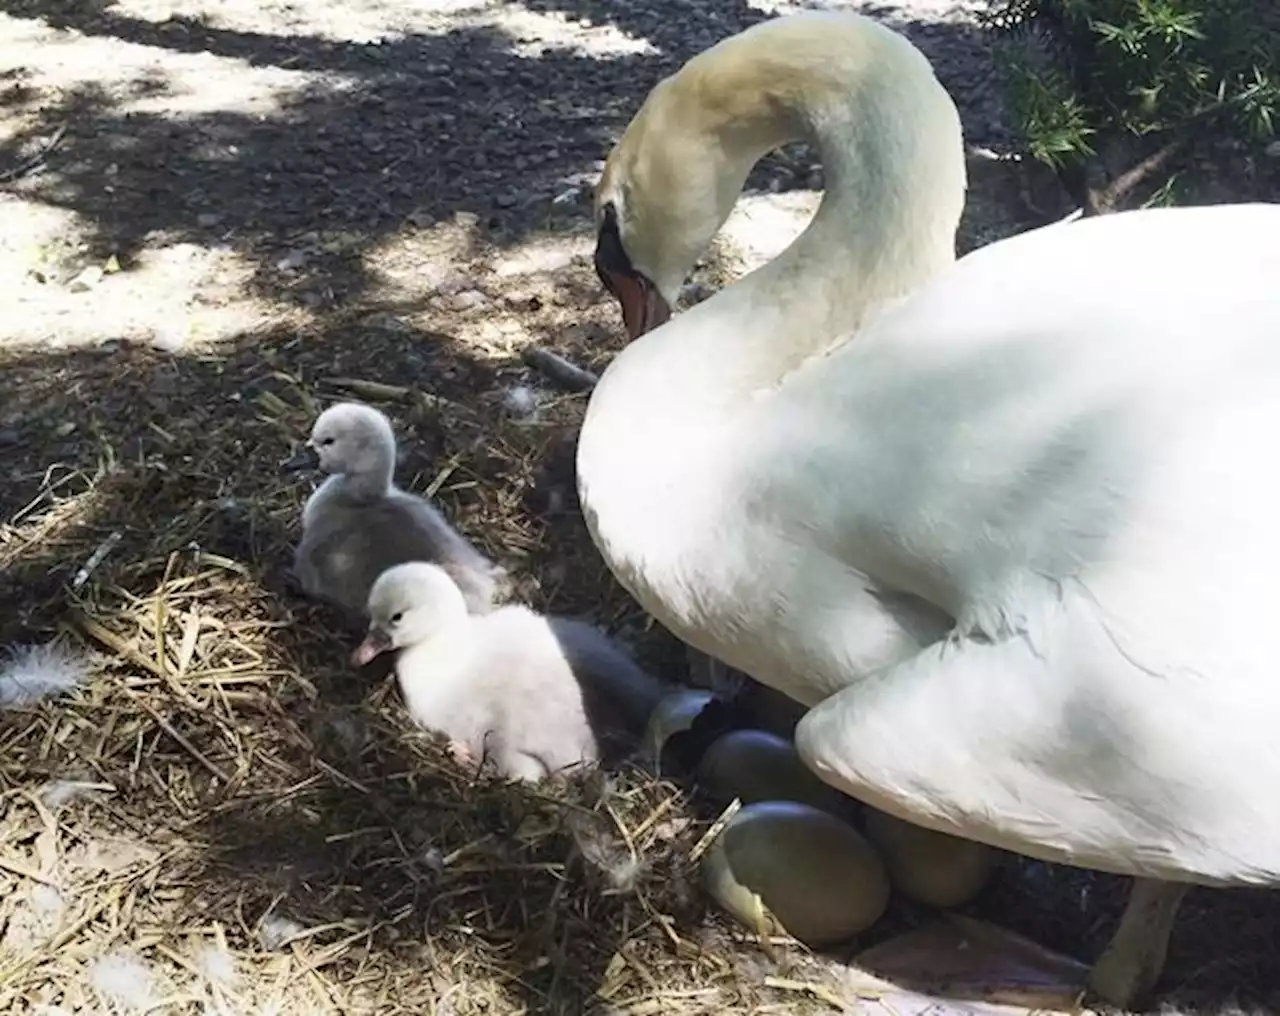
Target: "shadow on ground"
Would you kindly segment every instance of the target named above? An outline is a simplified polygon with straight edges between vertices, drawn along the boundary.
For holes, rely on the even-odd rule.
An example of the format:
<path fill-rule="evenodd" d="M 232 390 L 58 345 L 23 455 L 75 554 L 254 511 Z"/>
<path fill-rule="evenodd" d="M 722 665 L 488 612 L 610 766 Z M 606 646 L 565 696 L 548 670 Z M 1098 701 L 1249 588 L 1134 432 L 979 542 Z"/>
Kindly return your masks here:
<path fill-rule="evenodd" d="M 304 76 L 285 87 L 274 108 L 169 115 L 126 108 L 139 98 L 163 96 L 173 85 L 158 68 L 111 89 L 85 84 L 53 94 L 25 86 L 19 69 L 7 87 L 5 104 L 26 123 L 0 146 L 0 167 L 9 167 L 15 193 L 80 213 L 98 256 L 116 255 L 126 270 L 151 238 L 229 248 L 253 259 L 257 295 L 316 308 L 358 300 L 370 284 L 367 259 L 408 223 L 423 225 L 465 211 L 477 216 L 486 241 L 506 247 L 537 231 L 585 225 L 595 168 L 651 86 L 700 49 L 767 16 L 739 0 L 690 5 L 673 18 L 657 7 L 619 2 L 534 2 L 529 8 L 611 26 L 651 46 L 646 52 L 588 52 L 563 43 L 539 46 L 500 23 L 443 25 L 439 35 L 415 34 L 363 44 L 225 29 L 190 16 L 149 22 L 95 3 L 68 5 L 37 0 L 0 0 L 0 11 L 85 35 L 201 59 L 213 86 L 247 68 L 271 67 Z M 988 100 L 967 102 L 989 86 L 980 33 L 968 24 L 897 22 L 932 56 L 967 116 L 970 140 L 988 141 L 1001 128 Z M 816 162 L 799 145 L 758 166 L 749 189 L 782 190 L 820 182 Z M 317 234 L 344 236 L 343 248 L 316 251 L 302 272 L 280 261 Z"/>

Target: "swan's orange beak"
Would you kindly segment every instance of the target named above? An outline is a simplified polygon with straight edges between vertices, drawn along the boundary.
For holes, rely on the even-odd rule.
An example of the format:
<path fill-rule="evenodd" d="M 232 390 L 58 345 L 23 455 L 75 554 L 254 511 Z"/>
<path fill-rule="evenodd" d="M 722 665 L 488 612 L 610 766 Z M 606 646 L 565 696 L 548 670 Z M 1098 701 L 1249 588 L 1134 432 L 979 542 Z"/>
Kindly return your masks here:
<path fill-rule="evenodd" d="M 670 307 L 658 291 L 646 277 L 640 274 L 626 275 L 619 273 L 610 273 L 610 279 L 606 284 L 618 300 L 629 340 L 633 340 L 666 322 L 670 316 Z"/>
<path fill-rule="evenodd" d="M 622 243 L 616 208 L 611 201 L 603 206 L 594 255 L 595 270 L 603 286 L 618 300 L 629 340 L 633 340 L 666 322 L 670 316 L 670 307 L 649 278 L 635 268 Z"/>

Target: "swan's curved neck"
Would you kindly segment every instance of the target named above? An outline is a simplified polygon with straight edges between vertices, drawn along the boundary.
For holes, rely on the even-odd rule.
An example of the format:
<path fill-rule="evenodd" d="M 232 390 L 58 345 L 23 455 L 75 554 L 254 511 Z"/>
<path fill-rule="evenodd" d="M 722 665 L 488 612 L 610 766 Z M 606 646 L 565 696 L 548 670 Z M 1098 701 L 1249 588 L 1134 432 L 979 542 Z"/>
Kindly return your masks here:
<path fill-rule="evenodd" d="M 753 164 L 766 152 L 796 139 L 810 140 L 821 157 L 826 186 L 819 208 L 805 231 L 777 258 L 637 340 L 615 358 L 594 391 L 579 441 L 578 476 L 584 509 L 602 549 L 621 539 L 631 546 L 643 540 L 641 517 L 657 518 L 662 495 L 688 481 L 704 492 L 714 489 L 714 469 L 736 415 L 765 397 L 804 361 L 820 356 L 861 327 L 881 308 L 901 298 L 955 261 L 955 235 L 965 200 L 965 164 L 959 114 L 922 55 L 901 38 L 867 45 L 858 66 L 842 70 L 836 57 L 768 71 L 794 78 L 761 93 L 761 84 L 721 74 L 717 87 L 727 95 L 754 89 L 728 116 L 723 110 L 735 100 L 720 96 L 718 117 L 704 117 L 702 147 L 717 157 L 722 180 L 741 186 Z M 732 210 L 730 202 L 709 237 Z M 702 102 L 717 106 L 702 88 Z"/>
<path fill-rule="evenodd" d="M 742 184 L 753 165 L 768 152 L 796 140 L 807 140 L 818 150 L 826 183 L 823 198 L 810 224 L 780 256 L 632 344 L 610 369 L 613 383 L 640 386 L 642 365 L 656 364 L 666 390 L 674 379 L 695 402 L 721 403 L 780 380 L 792 367 L 858 328 L 878 307 L 901 297 L 955 260 L 955 241 L 966 185 L 962 135 L 955 107 L 920 55 L 915 75 L 863 67 L 852 81 L 819 80 L 813 88 L 791 90 L 789 103 L 755 103 L 755 118 L 707 128 L 706 149 L 719 153 L 722 178 Z"/>

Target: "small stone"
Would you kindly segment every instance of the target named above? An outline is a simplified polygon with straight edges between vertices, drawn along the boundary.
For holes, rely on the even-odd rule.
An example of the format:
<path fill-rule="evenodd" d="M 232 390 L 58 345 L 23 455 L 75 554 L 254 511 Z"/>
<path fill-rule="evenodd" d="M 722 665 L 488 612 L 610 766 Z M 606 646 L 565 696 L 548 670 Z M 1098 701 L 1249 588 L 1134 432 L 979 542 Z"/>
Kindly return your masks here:
<path fill-rule="evenodd" d="M 20 436 L 17 430 L 13 428 L 4 428 L 0 430 L 0 446 L 11 446 L 19 443 Z"/>
<path fill-rule="evenodd" d="M 219 224 L 224 217 L 218 213 L 202 213 L 197 216 L 197 224 L 202 228 L 210 228 Z"/>
<path fill-rule="evenodd" d="M 185 348 L 191 335 L 191 330 L 188 322 L 182 321 L 176 321 L 160 327 L 152 334 L 151 345 L 166 352 L 176 353 Z"/>
<path fill-rule="evenodd" d="M 73 292 L 86 292 L 98 285 L 104 277 L 105 273 L 100 266 L 88 266 L 69 282 L 69 289 Z"/>
<path fill-rule="evenodd" d="M 423 853 L 423 862 L 428 869 L 438 874 L 444 871 L 446 866 L 445 856 L 439 847 L 431 846 Z"/>
<path fill-rule="evenodd" d="M 536 310 L 541 303 L 535 294 L 522 290 L 513 290 L 503 295 L 503 303 L 512 308 Z"/>
<path fill-rule="evenodd" d="M 295 249 L 290 251 L 282 258 L 276 262 L 276 268 L 281 271 L 294 271 L 304 266 L 308 260 L 308 256 L 306 251 L 299 249 Z"/>
<path fill-rule="evenodd" d="M 692 306 L 709 298 L 715 292 L 712 288 L 704 283 L 695 281 L 688 284 L 683 288 L 681 297 L 686 306 Z"/>
<path fill-rule="evenodd" d="M 450 307 L 457 311 L 466 311 L 476 309 L 488 302 L 484 294 L 474 289 L 466 289 L 453 295 L 449 302 Z"/>
<path fill-rule="evenodd" d="M 513 193 L 507 192 L 496 197 L 495 202 L 499 208 L 510 208 L 516 205 L 518 199 Z"/>

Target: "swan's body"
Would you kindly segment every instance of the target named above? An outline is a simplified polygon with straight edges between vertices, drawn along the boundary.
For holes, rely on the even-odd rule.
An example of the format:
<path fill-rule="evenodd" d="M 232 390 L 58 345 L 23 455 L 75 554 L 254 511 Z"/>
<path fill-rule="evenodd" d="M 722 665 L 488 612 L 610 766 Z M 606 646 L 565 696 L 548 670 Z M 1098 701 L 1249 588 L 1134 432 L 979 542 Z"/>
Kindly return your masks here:
<path fill-rule="evenodd" d="M 1280 248 L 1257 249 L 1241 261 L 1221 256 L 1261 212 L 1245 207 L 1125 215 L 1031 233 L 970 256 L 837 350 L 721 419 L 689 503 L 643 474 L 629 491 L 650 546 L 631 543 L 631 518 L 601 519 L 597 530 L 633 594 L 681 637 L 812 707 L 853 684 L 861 687 L 802 721 L 798 741 L 861 798 L 886 810 L 1037 856 L 1137 875 L 1270 883 L 1280 872 L 1280 814 L 1252 780 L 1280 779 L 1280 746 L 1268 735 L 1223 752 L 1221 734 L 1280 717 L 1276 657 L 1253 633 L 1265 630 L 1280 560 L 1280 471 L 1265 456 L 1280 427 L 1280 289 Z M 1241 282 L 1252 287 L 1232 300 L 1258 327 L 1224 331 L 1217 311 Z M 862 684 L 884 667 L 902 663 L 912 677 Z M 1059 254 L 1078 264 L 1070 279 L 1054 278 Z M 664 340 L 698 308 L 651 336 Z M 991 285 L 1007 287 L 998 306 Z"/>
<path fill-rule="evenodd" d="M 602 262 L 637 334 L 653 319 L 638 297 L 669 304 L 689 267 L 727 215 L 751 162 L 779 143 L 806 135 L 819 144 L 829 188 L 810 227 L 781 257 L 637 340 L 614 360 L 594 392 L 579 443 L 579 492 L 593 538 L 620 582 L 678 637 L 813 708 L 796 729 L 803 758 L 837 788 L 905 820 L 1048 860 L 1175 882 L 1267 885 L 1280 881 L 1280 771 L 1278 658 L 1265 641 L 1280 561 L 1280 469 L 1273 449 L 1280 413 L 1280 205 L 1139 211 L 1037 230 L 954 260 L 953 245 L 965 184 L 956 110 L 920 54 L 902 38 L 858 15 L 822 13 L 773 20 L 723 42 L 656 87 L 611 156 L 598 194 L 604 240 L 612 214 L 625 256 Z M 708 150 L 709 183 L 671 173 L 693 147 Z"/>
<path fill-rule="evenodd" d="M 396 675 L 409 712 L 419 726 L 446 734 L 460 758 L 477 762 L 488 755 L 506 777 L 536 781 L 571 765 L 599 761 L 603 752 L 629 738 L 636 740 L 663 689 L 600 631 L 571 619 L 543 617 L 523 605 L 507 604 L 482 615 L 469 614 L 458 586 L 441 567 L 424 562 L 411 562 L 386 570 L 373 585 L 366 610 L 371 620 L 369 636 L 357 651 L 357 662 L 367 663 L 380 652 L 397 648 Z"/>
<path fill-rule="evenodd" d="M 306 448 L 285 465 L 290 468 L 314 467 L 330 474 L 305 502 L 302 513 L 302 536 L 295 552 L 293 572 L 306 594 L 338 604 L 354 617 L 362 616 L 373 583 L 384 570 L 406 561 L 426 560 L 441 564 L 462 590 L 469 610 L 480 614 L 490 610 L 505 581 L 505 571 L 482 555 L 426 500 L 399 488 L 393 481 L 396 445 L 390 422 L 382 412 L 361 403 L 338 403 L 317 417 Z"/>

